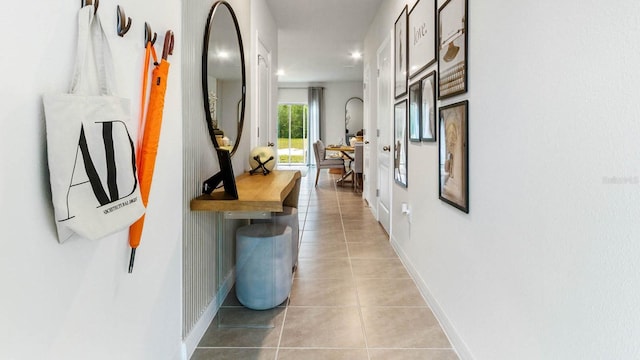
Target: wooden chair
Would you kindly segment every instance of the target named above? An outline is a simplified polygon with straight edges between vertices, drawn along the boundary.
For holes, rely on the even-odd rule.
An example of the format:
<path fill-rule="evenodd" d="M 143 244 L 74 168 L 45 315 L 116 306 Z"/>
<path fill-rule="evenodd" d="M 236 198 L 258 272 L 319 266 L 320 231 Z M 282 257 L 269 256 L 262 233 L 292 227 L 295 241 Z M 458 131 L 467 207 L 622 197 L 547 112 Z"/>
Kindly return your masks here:
<path fill-rule="evenodd" d="M 363 178 L 363 144 L 364 143 L 360 142 L 355 144 L 355 149 L 353 169 L 353 183 L 355 187 L 355 192 L 362 192 Z"/>
<path fill-rule="evenodd" d="M 321 140 L 319 140 L 313 143 L 313 147 L 316 163 L 317 172 L 316 174 L 315 185 L 317 188 L 318 180 L 321 169 L 325 169 L 338 168 L 344 169 L 344 160 L 337 158 L 331 158 L 327 159 L 326 156 L 325 146 Z"/>

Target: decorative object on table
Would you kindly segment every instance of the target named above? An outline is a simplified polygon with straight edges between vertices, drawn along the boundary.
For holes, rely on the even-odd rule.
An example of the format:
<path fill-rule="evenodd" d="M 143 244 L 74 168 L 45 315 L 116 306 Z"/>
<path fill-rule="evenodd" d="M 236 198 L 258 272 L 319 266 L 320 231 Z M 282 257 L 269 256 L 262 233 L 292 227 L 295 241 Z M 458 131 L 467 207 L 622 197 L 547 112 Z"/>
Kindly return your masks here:
<path fill-rule="evenodd" d="M 420 119 L 421 115 L 421 82 L 417 81 L 410 85 L 409 92 L 409 140 L 415 142 L 419 142 L 421 137 L 421 123 Z"/>
<path fill-rule="evenodd" d="M 252 175 L 257 172 L 262 172 L 262 174 L 266 176 L 272 171 L 275 166 L 275 152 L 273 147 L 265 146 L 263 147 L 257 147 L 252 150 L 249 157 L 249 163 L 251 168 L 250 173 Z"/>
<path fill-rule="evenodd" d="M 436 108 L 435 104 L 436 100 L 435 92 L 436 88 L 435 84 L 436 80 L 436 72 L 432 71 L 420 80 L 421 86 L 421 109 L 420 114 L 421 121 L 421 140 L 427 142 L 435 142 L 437 137 L 436 124 Z"/>
<path fill-rule="evenodd" d="M 395 88 L 394 93 L 396 99 L 407 94 L 407 77 L 408 73 L 407 68 L 408 63 L 407 54 L 407 44 L 408 40 L 407 29 L 407 7 L 406 4 L 395 22 L 394 29 L 394 60 L 393 62 L 395 71 L 394 72 Z"/>
<path fill-rule="evenodd" d="M 407 166 L 408 161 L 407 150 L 407 100 L 405 99 L 395 104 L 394 111 L 394 179 L 396 183 L 404 187 L 408 187 L 407 178 L 408 171 Z"/>
<path fill-rule="evenodd" d="M 409 13 L 408 17 L 409 35 L 409 63 L 408 67 L 409 71 L 409 77 L 416 77 L 420 72 L 436 62 L 436 8 L 437 10 L 436 0 L 418 0 Z"/>
<path fill-rule="evenodd" d="M 459 102 L 439 108 L 439 127 L 440 131 L 439 148 L 439 198 L 445 202 L 467 213 L 469 212 L 469 198 L 468 194 L 469 190 L 468 171 L 468 100 Z"/>
<path fill-rule="evenodd" d="M 439 99 L 450 97 L 467 91 L 467 31 L 468 27 L 467 8 L 467 0 L 448 0 L 439 10 L 439 35 L 438 39 L 439 49 L 438 63 L 439 75 Z"/>
<path fill-rule="evenodd" d="M 159 63 L 154 49 L 148 41 L 146 49 L 151 52 L 154 62 L 154 67 L 152 73 L 152 80 L 143 132 L 138 134 L 139 142 L 141 145 L 137 159 L 138 173 L 142 202 L 146 208 L 147 205 L 153 176 L 161 129 L 166 89 L 167 85 L 169 65 L 167 61 L 169 55 L 173 54 L 174 42 L 174 33 L 170 30 L 166 32 L 163 47 L 163 52 Z M 129 230 L 129 241 L 131 249 L 130 260 L 128 272 L 132 272 L 135 258 L 136 250 L 140 243 L 144 225 L 145 215 L 132 224 Z"/>
<path fill-rule="evenodd" d="M 136 173 L 134 143 L 130 134 L 135 134 L 136 126 L 130 115 L 130 99 L 114 96 L 115 79 L 109 43 L 96 10 L 97 4 L 82 7 L 78 13 L 78 36 L 75 65 L 73 71 L 70 93 L 43 94 L 43 103 L 46 122 L 47 150 L 52 199 L 59 243 L 76 236 L 88 239 L 98 239 L 125 229 L 143 215 L 145 210 L 142 201 Z"/>

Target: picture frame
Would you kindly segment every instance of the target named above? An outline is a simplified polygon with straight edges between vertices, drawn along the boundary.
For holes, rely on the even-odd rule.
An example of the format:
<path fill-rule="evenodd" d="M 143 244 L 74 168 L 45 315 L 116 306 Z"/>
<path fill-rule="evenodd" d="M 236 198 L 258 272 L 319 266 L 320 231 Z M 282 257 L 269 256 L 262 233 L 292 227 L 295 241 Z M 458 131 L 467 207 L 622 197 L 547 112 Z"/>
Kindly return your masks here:
<path fill-rule="evenodd" d="M 408 63 L 407 53 L 408 53 L 407 47 L 408 39 L 407 28 L 408 30 L 407 19 L 407 7 L 406 4 L 395 22 L 394 27 L 394 78 L 395 84 L 394 95 L 396 99 L 407 94 L 407 77 L 408 73 L 407 69 Z"/>
<path fill-rule="evenodd" d="M 418 0 L 410 11 L 408 17 L 409 53 L 408 60 L 409 78 L 413 78 L 425 69 L 436 62 L 436 56 L 437 46 L 436 37 L 437 31 L 436 24 L 437 0 Z"/>
<path fill-rule="evenodd" d="M 405 99 L 394 104 L 394 143 L 393 147 L 394 155 L 394 179 L 396 183 L 404 187 L 408 187 L 407 177 L 408 173 L 407 138 L 407 100 Z"/>
<path fill-rule="evenodd" d="M 408 111 L 409 135 L 409 140 L 413 142 L 419 142 L 421 138 L 421 81 L 417 81 L 410 85 L 409 90 L 409 107 Z"/>
<path fill-rule="evenodd" d="M 420 123 L 421 121 L 420 128 L 421 128 L 420 137 L 421 141 L 428 142 L 434 142 L 437 140 L 436 117 L 436 71 L 432 71 L 420 79 L 421 96 L 420 117 L 421 115 Z"/>
<path fill-rule="evenodd" d="M 438 19 L 438 54 L 439 88 L 438 88 L 439 100 L 467 92 L 468 64 L 467 58 L 468 24 L 467 8 L 468 0 L 448 0 L 439 8 Z"/>
<path fill-rule="evenodd" d="M 469 189 L 468 156 L 469 152 L 468 139 L 468 114 L 469 108 L 467 100 L 444 106 L 439 108 L 439 129 L 440 133 L 439 148 L 439 199 L 468 214 L 469 212 Z"/>

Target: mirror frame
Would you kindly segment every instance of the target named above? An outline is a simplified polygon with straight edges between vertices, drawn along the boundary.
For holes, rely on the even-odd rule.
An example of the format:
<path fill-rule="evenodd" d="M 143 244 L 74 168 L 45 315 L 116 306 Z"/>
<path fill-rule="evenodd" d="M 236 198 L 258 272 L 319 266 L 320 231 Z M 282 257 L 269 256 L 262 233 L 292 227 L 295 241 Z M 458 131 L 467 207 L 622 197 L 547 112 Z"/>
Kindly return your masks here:
<path fill-rule="evenodd" d="M 236 32 L 241 60 L 242 88 L 241 100 L 242 104 L 237 126 L 237 137 L 230 153 L 230 157 L 234 154 L 239 146 L 244 124 L 244 119 L 246 99 L 246 78 L 245 61 L 243 43 L 239 25 L 235 12 L 229 3 L 223 0 L 219 0 L 213 4 L 207 18 L 203 40 L 202 63 L 202 80 L 203 100 L 205 119 L 210 137 L 213 144 L 217 150 L 220 146 L 216 140 L 214 132 L 213 121 L 209 108 L 208 90 L 208 56 L 210 33 L 212 24 L 212 20 L 218 8 L 224 6 L 228 9 L 232 17 Z"/>
<path fill-rule="evenodd" d="M 347 123 L 348 108 L 349 104 L 352 100 L 358 100 L 362 103 L 363 109 L 364 111 L 364 103 L 362 98 L 355 96 L 354 97 L 350 97 L 345 103 L 345 144 L 349 146 L 349 137 L 350 133 L 348 132 Z M 357 131 L 361 130 L 359 129 L 351 133 L 354 136 L 356 136 Z M 362 116 L 363 128 L 364 126 L 364 115 L 362 112 Z"/>

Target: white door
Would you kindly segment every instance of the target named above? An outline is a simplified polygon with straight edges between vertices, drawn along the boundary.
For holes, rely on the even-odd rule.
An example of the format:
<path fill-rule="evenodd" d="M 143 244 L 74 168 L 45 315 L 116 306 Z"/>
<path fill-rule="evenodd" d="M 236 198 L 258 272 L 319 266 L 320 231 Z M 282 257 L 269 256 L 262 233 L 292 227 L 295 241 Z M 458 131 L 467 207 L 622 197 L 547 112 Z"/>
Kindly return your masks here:
<path fill-rule="evenodd" d="M 363 124 L 365 144 L 363 148 L 363 184 L 362 193 L 365 200 L 370 204 L 372 204 L 370 194 L 371 185 L 369 180 L 374 173 L 372 172 L 371 161 L 372 157 L 371 150 L 371 146 L 375 146 L 376 141 L 372 141 L 372 135 L 376 134 L 375 130 L 372 131 L 373 126 L 370 114 L 371 99 L 370 92 L 370 67 L 368 63 L 364 63 L 363 88 Z"/>
<path fill-rule="evenodd" d="M 257 100 L 258 104 L 256 135 L 256 146 L 267 146 L 273 142 L 270 136 L 271 100 L 271 52 L 265 47 L 261 41 L 258 41 L 257 70 Z"/>
<path fill-rule="evenodd" d="M 378 220 L 387 232 L 390 235 L 390 216 L 392 176 L 391 166 L 392 160 L 390 151 L 392 142 L 390 127 L 391 129 L 392 109 L 391 103 L 392 91 L 392 61 L 390 41 L 390 34 L 377 51 L 378 74 L 377 81 L 377 101 L 378 105 L 377 110 L 377 140 L 376 147 L 378 171 L 377 182 L 377 212 Z"/>

